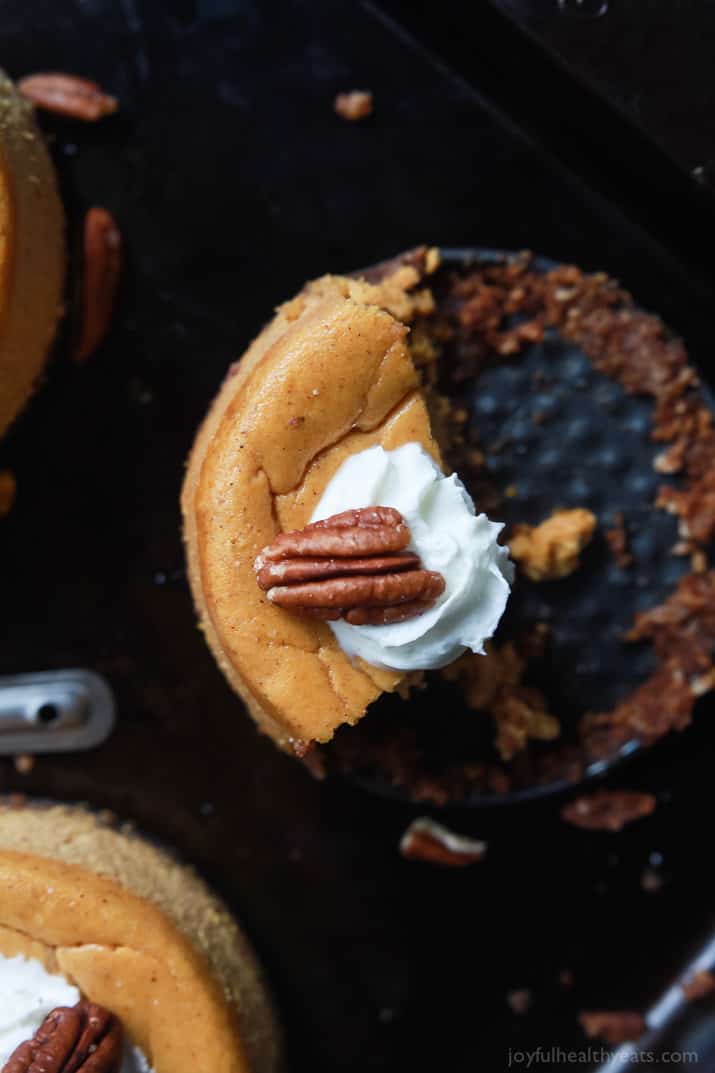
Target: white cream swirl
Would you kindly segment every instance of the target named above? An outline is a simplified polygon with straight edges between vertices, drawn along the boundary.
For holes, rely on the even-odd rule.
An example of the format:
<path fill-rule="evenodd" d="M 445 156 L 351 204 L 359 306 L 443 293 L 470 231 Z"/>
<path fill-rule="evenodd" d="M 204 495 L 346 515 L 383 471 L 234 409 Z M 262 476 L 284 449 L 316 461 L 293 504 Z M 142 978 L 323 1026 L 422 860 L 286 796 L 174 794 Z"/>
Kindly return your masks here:
<path fill-rule="evenodd" d="M 39 961 L 18 956 L 9 958 L 0 955 L 0 1067 L 1 1069 L 18 1046 L 25 1041 L 32 1038 L 48 1014 L 58 1007 L 76 1005 L 81 999 L 79 991 L 62 976 L 50 974 Z M 152 1073 L 144 1056 L 138 1049 L 127 1046 L 120 1073 Z"/>
<path fill-rule="evenodd" d="M 343 650 L 351 657 L 358 657 L 375 666 L 400 670 L 434 669 L 447 665 L 467 649 L 482 653 L 484 642 L 492 636 L 506 606 L 514 571 L 506 548 L 496 542 L 503 525 L 491 522 L 484 514 L 477 515 L 472 500 L 456 474 L 446 478 L 434 461 L 418 443 L 410 443 L 390 452 L 376 445 L 347 459 L 330 480 L 310 520 L 321 520 L 348 509 L 381 505 L 398 509 L 411 531 L 410 549 L 419 555 L 425 568 L 442 573 L 446 583 L 445 591 L 427 612 L 403 622 L 382 626 L 353 626 L 341 620 L 329 624 Z"/>

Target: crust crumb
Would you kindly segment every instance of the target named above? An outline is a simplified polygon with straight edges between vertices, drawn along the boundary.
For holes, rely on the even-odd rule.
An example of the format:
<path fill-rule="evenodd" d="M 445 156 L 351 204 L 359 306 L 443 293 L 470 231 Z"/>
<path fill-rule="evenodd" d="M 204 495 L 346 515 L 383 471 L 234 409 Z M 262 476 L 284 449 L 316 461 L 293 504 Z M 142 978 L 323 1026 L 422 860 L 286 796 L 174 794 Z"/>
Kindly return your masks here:
<path fill-rule="evenodd" d="M 556 511 L 551 517 L 535 527 L 524 525 L 516 526 L 509 544 L 511 556 L 531 580 L 539 582 L 564 578 L 573 573 L 579 566 L 579 555 L 591 539 L 596 526 L 596 518 L 591 511 L 581 508 Z"/>
<path fill-rule="evenodd" d="M 361 120 L 370 116 L 373 110 L 373 97 L 371 91 L 355 91 L 340 93 L 334 99 L 334 110 L 340 118 L 352 122 Z"/>
<path fill-rule="evenodd" d="M 521 684 L 527 663 L 511 641 L 499 649 L 487 642 L 485 655 L 467 653 L 440 672 L 447 680 L 457 682 L 463 690 L 468 708 L 489 712 L 496 724 L 496 748 L 503 759 L 508 760 L 525 748 L 530 740 L 553 740 L 560 735 L 560 721 L 548 712 L 546 700 L 540 690 Z"/>
<path fill-rule="evenodd" d="M 613 526 L 605 532 L 606 541 L 617 565 L 622 569 L 626 569 L 632 565 L 633 557 L 628 548 L 628 536 L 622 512 L 617 512 L 614 517 Z"/>

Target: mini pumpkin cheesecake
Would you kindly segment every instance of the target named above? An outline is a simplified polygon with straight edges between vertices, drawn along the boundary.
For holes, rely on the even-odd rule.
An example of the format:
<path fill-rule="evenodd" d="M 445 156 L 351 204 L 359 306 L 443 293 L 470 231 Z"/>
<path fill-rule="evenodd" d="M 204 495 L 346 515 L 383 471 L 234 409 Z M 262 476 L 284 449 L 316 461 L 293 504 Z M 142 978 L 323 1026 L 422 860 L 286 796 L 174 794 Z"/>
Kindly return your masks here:
<path fill-rule="evenodd" d="M 0 1040 L 22 1021 L 22 1008 L 12 1020 L 13 1000 L 27 999 L 28 979 L 41 981 L 42 993 L 80 999 L 72 1014 L 66 1012 L 69 1002 L 58 1002 L 59 1014 L 52 1012 L 33 1046 L 42 1047 L 42 1034 L 67 1035 L 66 1018 L 92 1016 L 96 1007 L 115 1033 L 124 1030 L 134 1062 L 121 1068 L 170 1073 L 273 1073 L 278 1067 L 277 1030 L 259 969 L 247 942 L 228 910 L 193 872 L 142 838 L 108 827 L 84 809 L 61 806 L 0 806 L 0 993 L 4 985 L 9 994 L 0 994 Z M 108 1060 L 96 1073 L 120 1068 Z"/>
<path fill-rule="evenodd" d="M 281 746 L 302 754 L 309 743 L 329 741 L 340 724 L 355 724 L 383 691 L 395 691 L 410 670 L 442 665 L 472 643 L 468 640 L 455 648 L 436 636 L 434 618 L 468 616 L 472 608 L 455 608 L 471 582 L 469 555 L 461 555 L 462 568 L 444 556 L 446 523 L 467 524 L 465 542 L 477 547 L 486 565 L 473 573 L 486 582 L 487 618 L 474 646 L 492 634 L 508 593 L 506 551 L 495 544 L 499 527 L 476 513 L 460 481 L 444 478 L 415 352 L 428 341 L 410 326 L 434 307 L 426 279 L 439 263 L 437 251 L 419 250 L 357 277 L 326 276 L 307 284 L 297 297 L 283 305 L 227 376 L 195 441 L 183 489 L 182 502 L 190 579 L 202 629 L 221 668 L 259 726 Z M 429 661 L 420 663 L 417 640 L 420 629 L 431 631 Z M 430 543 L 429 530 L 442 527 L 441 540 Z M 452 575 L 461 571 L 465 576 L 454 586 Z"/>
<path fill-rule="evenodd" d="M 53 165 L 34 120 L 32 105 L 18 94 L 10 79 L 0 71 L 0 437 L 4 434 L 31 394 L 43 369 L 62 309 L 62 291 L 65 265 L 63 209 L 59 198 Z"/>

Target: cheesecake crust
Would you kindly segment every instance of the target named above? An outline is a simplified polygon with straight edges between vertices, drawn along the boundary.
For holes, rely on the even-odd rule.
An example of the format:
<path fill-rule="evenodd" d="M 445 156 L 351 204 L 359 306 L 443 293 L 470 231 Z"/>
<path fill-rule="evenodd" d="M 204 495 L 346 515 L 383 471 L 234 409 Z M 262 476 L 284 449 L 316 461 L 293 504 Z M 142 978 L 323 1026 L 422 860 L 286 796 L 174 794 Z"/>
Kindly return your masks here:
<path fill-rule="evenodd" d="M 409 320 L 432 307 L 429 291 L 415 289 L 422 276 L 413 264 L 399 264 L 380 282 L 329 275 L 308 284 L 296 298 L 282 306 L 240 361 L 232 366 L 198 434 L 189 461 L 182 497 L 189 575 L 201 627 L 221 669 L 261 729 L 284 748 L 300 749 L 307 741 L 327 742 L 341 723 L 355 724 L 382 691 L 396 689 L 403 675 L 348 660 L 325 623 L 300 617 L 271 604 L 257 585 L 254 570 L 255 556 L 281 532 L 304 528 L 328 482 L 345 459 L 378 443 L 388 450 L 416 441 L 439 461 L 439 454 L 407 342 Z"/>
<path fill-rule="evenodd" d="M 0 954 L 39 959 L 49 971 L 62 973 L 90 999 L 117 1014 L 133 1044 L 139 1046 L 157 1073 L 275 1073 L 279 1068 L 279 1034 L 260 971 L 248 943 L 229 911 L 194 872 L 144 839 L 108 826 L 84 809 L 62 806 L 11 807 L 0 803 Z"/>
<path fill-rule="evenodd" d="M 64 216 L 52 163 L 34 119 L 33 107 L 19 95 L 10 79 L 0 71 L 0 437 L 4 434 L 31 394 L 41 373 L 62 312 L 62 292 L 65 270 Z"/>

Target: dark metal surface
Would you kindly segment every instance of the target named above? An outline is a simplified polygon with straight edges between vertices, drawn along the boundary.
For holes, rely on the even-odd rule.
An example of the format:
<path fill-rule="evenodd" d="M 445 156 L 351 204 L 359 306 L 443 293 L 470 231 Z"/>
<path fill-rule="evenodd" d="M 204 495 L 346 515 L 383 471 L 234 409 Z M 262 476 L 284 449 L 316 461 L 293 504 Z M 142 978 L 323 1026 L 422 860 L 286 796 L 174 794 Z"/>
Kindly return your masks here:
<path fill-rule="evenodd" d="M 443 0 L 437 19 L 431 7 L 406 0 L 383 0 L 382 5 L 397 32 L 407 33 L 471 85 L 477 85 L 493 105 L 503 110 L 558 160 L 608 196 L 672 250 L 708 271 L 715 240 L 715 207 L 713 169 L 705 148 L 696 164 L 677 155 L 673 143 L 683 135 L 682 117 L 687 111 L 691 118 L 686 129 L 706 142 L 711 138 L 707 101 L 713 96 L 712 72 L 707 45 L 714 19 L 712 4 L 687 3 L 688 19 L 666 2 L 641 3 L 637 0 L 609 0 L 606 15 L 574 17 L 576 10 L 601 10 L 600 0 L 491 0 L 475 5 L 466 0 Z M 643 122 L 639 111 L 623 107 L 619 87 L 638 95 L 645 109 L 654 96 L 661 102 L 652 123 Z M 596 62 L 601 76 L 588 78 L 587 54 Z M 702 54 L 700 69 L 690 62 L 693 51 Z M 650 38 L 657 39 L 657 48 L 642 44 Z"/>
<path fill-rule="evenodd" d="M 496 5 L 547 47 L 577 77 L 592 86 L 674 158 L 686 171 L 715 165 L 715 138 L 711 121 L 715 85 L 712 60 L 715 43 L 715 7 L 706 0 L 679 0 L 678 5 L 637 0 L 495 0 Z"/>
<path fill-rule="evenodd" d="M 377 798 L 339 781 L 318 784 L 259 737 L 220 677 L 197 629 L 183 574 L 177 503 L 183 459 L 223 371 L 280 301 L 311 275 L 370 263 L 421 242 L 537 249 L 554 258 L 607 269 L 686 338 L 695 359 L 707 370 L 711 348 L 711 278 L 679 252 L 676 256 L 501 117 L 492 104 L 381 23 L 372 7 L 341 3 L 122 0 L 6 0 L 0 12 L 0 55 L 12 75 L 59 67 L 96 77 L 123 100 L 122 114 L 93 128 L 49 120 L 74 231 L 87 205 L 101 203 L 115 211 L 126 237 L 127 263 L 121 305 L 112 339 L 84 369 L 57 358 L 44 388 L 0 449 L 0 465 L 14 469 L 20 486 L 16 508 L 0 528 L 3 621 L 0 674 L 82 664 L 107 674 L 119 701 L 119 723 L 111 743 L 92 754 L 40 761 L 25 779 L 3 761 L 0 786 L 113 808 L 172 844 L 204 870 L 236 908 L 265 962 L 284 1019 L 292 1069 L 318 1071 L 507 1069 L 508 1048 L 584 1044 L 574 1016 L 581 1006 L 644 1006 L 657 994 L 706 920 L 713 891 L 700 826 L 709 813 L 715 741 L 708 718 L 629 767 L 628 785 L 653 788 L 661 803 L 655 816 L 616 836 L 584 834 L 561 825 L 555 802 L 451 819 L 457 827 L 491 840 L 488 859 L 468 872 L 448 873 L 400 860 L 396 842 L 415 809 Z M 341 124 L 331 110 L 333 93 L 354 86 L 374 89 L 376 116 L 362 125 Z M 511 1013 L 505 992 L 519 986 L 533 989 L 533 1010 L 521 1018 Z M 639 880 L 649 866 L 664 879 L 659 893 L 645 893 Z M 574 971 L 574 989 L 558 984 L 562 969 Z"/>
<path fill-rule="evenodd" d="M 629 1073 L 635 1064 L 654 1066 L 656 1060 L 643 1061 L 641 1055 L 659 1056 L 665 1054 L 682 1056 L 678 1064 L 698 1065 L 707 1070 L 715 1069 L 715 1010 L 711 995 L 704 995 L 694 1001 L 686 997 L 687 988 L 700 973 L 712 974 L 715 967 L 715 934 L 710 930 L 705 938 L 689 956 L 666 989 L 645 1015 L 646 1028 L 642 1037 L 621 1047 L 616 1054 L 611 1054 L 599 1068 L 597 1073 Z"/>

